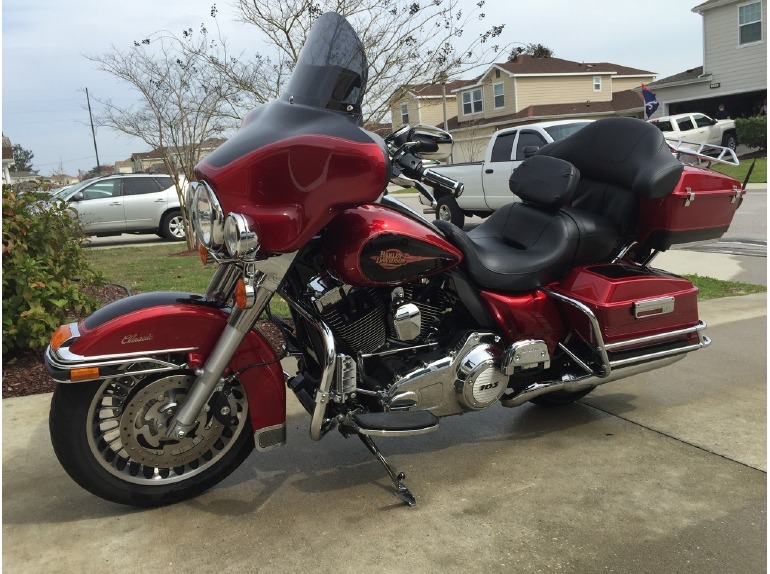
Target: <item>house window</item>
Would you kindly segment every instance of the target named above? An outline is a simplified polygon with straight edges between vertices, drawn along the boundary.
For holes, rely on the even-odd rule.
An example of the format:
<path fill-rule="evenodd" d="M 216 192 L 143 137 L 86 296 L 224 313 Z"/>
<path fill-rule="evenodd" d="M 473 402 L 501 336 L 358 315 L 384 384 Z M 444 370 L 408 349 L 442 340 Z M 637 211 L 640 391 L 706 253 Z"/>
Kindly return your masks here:
<path fill-rule="evenodd" d="M 498 83 L 493 85 L 494 99 L 494 108 L 502 108 L 505 106 L 504 89 L 504 83 Z"/>
<path fill-rule="evenodd" d="M 602 87 L 601 86 L 601 76 L 593 76 L 593 89 L 596 93 L 596 91 L 601 91 Z"/>
<path fill-rule="evenodd" d="M 742 45 L 758 42 L 762 40 L 762 15 L 761 2 L 756 2 L 744 5 L 738 7 L 739 15 L 739 44 Z"/>
<path fill-rule="evenodd" d="M 480 88 L 475 90 L 463 93 L 463 111 L 464 115 L 468 115 L 483 112 L 482 91 Z"/>
<path fill-rule="evenodd" d="M 405 103 L 400 105 L 401 118 L 402 124 L 407 125 L 405 124 L 409 124 L 408 104 Z"/>

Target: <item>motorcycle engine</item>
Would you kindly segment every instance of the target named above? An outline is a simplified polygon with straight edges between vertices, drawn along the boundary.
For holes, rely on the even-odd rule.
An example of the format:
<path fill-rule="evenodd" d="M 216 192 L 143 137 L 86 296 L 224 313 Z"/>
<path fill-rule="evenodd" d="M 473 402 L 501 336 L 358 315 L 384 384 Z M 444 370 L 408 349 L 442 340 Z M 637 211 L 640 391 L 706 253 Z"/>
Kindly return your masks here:
<path fill-rule="evenodd" d="M 428 410 L 439 416 L 486 408 L 498 401 L 507 387 L 508 378 L 502 371 L 504 350 L 498 337 L 491 333 L 463 331 L 453 336 L 458 326 L 452 322 L 458 311 L 458 302 L 453 291 L 445 286 L 419 283 L 393 288 L 352 287 L 339 282 L 327 275 L 314 277 L 308 286 L 311 299 L 323 320 L 333 332 L 337 346 L 337 352 L 357 358 L 358 366 L 357 384 L 359 388 L 386 393 L 386 408 L 393 410 Z"/>
<path fill-rule="evenodd" d="M 421 284 L 392 288 L 353 287 L 339 282 L 328 276 L 318 276 L 309 283 L 311 298 L 324 321 L 332 331 L 342 351 L 352 355 L 373 353 L 386 347 L 389 341 L 418 342 L 423 343 L 434 338 L 439 331 L 439 324 L 443 315 L 452 311 L 453 302 L 450 294 L 440 289 L 429 289 Z"/>

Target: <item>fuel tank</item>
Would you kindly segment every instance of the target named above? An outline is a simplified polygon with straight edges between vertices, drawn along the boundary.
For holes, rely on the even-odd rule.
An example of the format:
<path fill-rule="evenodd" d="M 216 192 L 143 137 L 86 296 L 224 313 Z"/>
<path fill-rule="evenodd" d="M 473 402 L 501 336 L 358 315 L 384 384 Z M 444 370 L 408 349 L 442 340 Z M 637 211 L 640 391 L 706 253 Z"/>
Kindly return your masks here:
<path fill-rule="evenodd" d="M 403 284 L 446 271 L 459 264 L 462 259 L 462 253 L 437 232 L 428 226 L 393 209 L 378 205 L 364 205 L 344 211 L 335 217 L 326 230 L 322 251 L 325 264 L 334 275 L 349 285 L 360 286 L 382 286 Z"/>

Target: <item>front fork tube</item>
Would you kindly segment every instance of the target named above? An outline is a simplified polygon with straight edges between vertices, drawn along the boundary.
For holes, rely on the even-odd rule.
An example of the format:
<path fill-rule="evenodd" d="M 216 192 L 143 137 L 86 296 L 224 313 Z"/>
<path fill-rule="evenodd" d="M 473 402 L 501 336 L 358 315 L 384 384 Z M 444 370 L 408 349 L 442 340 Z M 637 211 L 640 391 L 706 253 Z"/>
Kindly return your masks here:
<path fill-rule="evenodd" d="M 167 436 L 177 439 L 183 438 L 191 430 L 203 408 L 217 388 L 224 381 L 222 376 L 236 351 L 247 334 L 254 326 L 258 318 L 277 289 L 293 256 L 285 267 L 278 269 L 257 270 L 251 277 L 251 283 L 254 288 L 254 305 L 247 309 L 234 309 L 229 320 L 203 368 L 196 371 L 196 378 L 186 399 L 169 426 Z M 233 285 L 242 272 L 235 274 L 230 270 L 217 271 L 209 287 L 208 293 L 232 292 L 232 288 L 224 283 L 229 282 Z M 285 263 L 287 255 L 273 259 L 283 259 Z"/>

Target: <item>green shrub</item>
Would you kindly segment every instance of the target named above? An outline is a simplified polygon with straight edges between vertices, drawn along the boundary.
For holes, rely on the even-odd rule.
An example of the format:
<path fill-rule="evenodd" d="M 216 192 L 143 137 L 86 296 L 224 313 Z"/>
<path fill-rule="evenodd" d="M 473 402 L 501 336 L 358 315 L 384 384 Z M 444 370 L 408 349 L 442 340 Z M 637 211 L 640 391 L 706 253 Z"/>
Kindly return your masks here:
<path fill-rule="evenodd" d="M 94 311 L 97 302 L 84 294 L 81 288 L 101 282 L 100 276 L 93 271 L 85 257 L 83 246 L 85 238 L 76 214 L 63 201 L 47 202 L 48 196 L 32 193 L 18 195 L 4 185 L 2 192 L 3 223 L 2 230 L 2 353 L 40 349 L 44 347 L 57 327 L 76 316 Z"/>
<path fill-rule="evenodd" d="M 737 118 L 735 121 L 738 141 L 748 147 L 766 149 L 767 147 L 767 115 L 744 118 Z"/>

